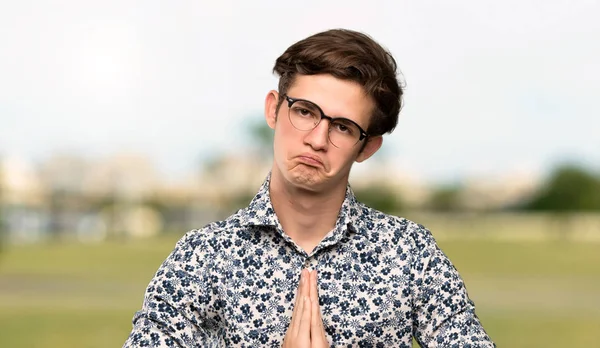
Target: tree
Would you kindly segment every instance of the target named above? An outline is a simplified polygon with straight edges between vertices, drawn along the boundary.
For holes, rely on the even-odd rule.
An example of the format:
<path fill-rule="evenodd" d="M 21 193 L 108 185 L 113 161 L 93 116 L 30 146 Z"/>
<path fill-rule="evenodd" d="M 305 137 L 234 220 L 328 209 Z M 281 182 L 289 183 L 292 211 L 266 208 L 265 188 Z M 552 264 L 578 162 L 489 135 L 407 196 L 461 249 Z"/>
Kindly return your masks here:
<path fill-rule="evenodd" d="M 247 130 L 251 143 L 251 147 L 255 148 L 260 158 L 268 158 L 272 155 L 273 147 L 274 134 L 274 130 L 270 128 L 266 122 L 263 117 L 259 118 L 252 117 L 253 121 L 248 123 L 248 130 Z"/>
<path fill-rule="evenodd" d="M 397 192 L 393 189 L 381 184 L 377 184 L 376 185 L 372 185 L 363 188 L 353 189 L 357 200 L 372 208 L 390 214 L 395 214 L 403 209 L 403 203 Z"/>
<path fill-rule="evenodd" d="M 3 209 L 4 207 L 4 179 L 3 174 L 2 159 L 0 156 L 0 253 L 2 250 L 5 236 L 4 213 Z"/>
<path fill-rule="evenodd" d="M 590 172 L 580 167 L 571 165 L 563 165 L 556 169 L 547 182 L 531 201 L 527 203 L 525 208 L 531 210 L 560 212 L 583 211 L 596 211 L 600 210 L 600 179 Z"/>
<path fill-rule="evenodd" d="M 460 210 L 460 200 L 461 188 L 456 185 L 444 185 L 436 188 L 431 195 L 427 203 L 427 208 L 434 211 L 445 212 L 455 211 Z"/>
<path fill-rule="evenodd" d="M 556 231 L 565 240 L 571 230 L 571 218 L 574 212 L 583 211 L 600 211 L 600 179 L 584 169 L 578 166 L 570 165 L 564 165 L 557 168 L 550 177 L 547 182 L 531 201 L 526 203 L 525 209 L 537 211 L 546 211 L 553 212 L 555 221 Z"/>

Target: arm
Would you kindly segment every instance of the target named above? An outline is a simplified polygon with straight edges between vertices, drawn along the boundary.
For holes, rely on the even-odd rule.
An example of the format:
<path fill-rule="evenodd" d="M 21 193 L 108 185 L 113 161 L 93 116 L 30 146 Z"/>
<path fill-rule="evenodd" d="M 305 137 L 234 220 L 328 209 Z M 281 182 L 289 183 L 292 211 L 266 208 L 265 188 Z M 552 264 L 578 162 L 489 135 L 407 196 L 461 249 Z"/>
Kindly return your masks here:
<path fill-rule="evenodd" d="M 413 335 L 422 347 L 440 347 L 463 346 L 468 345 L 472 347 L 496 347 L 485 331 L 480 322 L 475 312 L 475 306 L 468 296 L 465 285 L 458 272 L 446 255 L 439 248 L 430 232 L 424 228 L 415 228 L 416 247 L 417 249 L 413 267 L 415 274 L 414 292 Z"/>
<path fill-rule="evenodd" d="M 212 339 L 204 327 L 205 319 L 204 304 L 208 302 L 210 294 L 208 287 L 208 276 L 206 272 L 205 258 L 198 254 L 195 249 L 198 244 L 195 240 L 201 232 L 192 231 L 185 236 L 177 243 L 176 247 L 160 267 L 147 287 L 142 309 L 136 313 L 133 319 L 133 328 L 123 347 L 195 347 L 207 344 Z"/>

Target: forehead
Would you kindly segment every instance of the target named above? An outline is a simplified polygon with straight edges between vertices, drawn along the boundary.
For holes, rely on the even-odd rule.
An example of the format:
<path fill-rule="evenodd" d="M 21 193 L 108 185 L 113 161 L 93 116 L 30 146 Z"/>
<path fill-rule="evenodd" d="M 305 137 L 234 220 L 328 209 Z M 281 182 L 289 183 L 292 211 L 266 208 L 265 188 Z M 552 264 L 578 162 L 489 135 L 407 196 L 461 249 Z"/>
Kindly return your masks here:
<path fill-rule="evenodd" d="M 356 82 L 338 79 L 330 75 L 297 75 L 287 92 L 290 97 L 305 99 L 314 102 L 320 106 L 325 114 L 332 117 L 344 117 L 352 120 L 365 127 L 369 124 L 369 120 L 373 110 L 374 104 L 371 97 L 367 95 L 362 87 Z"/>

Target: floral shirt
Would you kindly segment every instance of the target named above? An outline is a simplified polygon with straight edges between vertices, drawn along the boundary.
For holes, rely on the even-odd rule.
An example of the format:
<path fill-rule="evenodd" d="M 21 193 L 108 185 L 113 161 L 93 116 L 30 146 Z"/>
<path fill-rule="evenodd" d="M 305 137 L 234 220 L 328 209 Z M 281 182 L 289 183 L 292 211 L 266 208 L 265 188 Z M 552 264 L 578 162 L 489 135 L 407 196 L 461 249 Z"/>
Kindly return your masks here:
<path fill-rule="evenodd" d="M 412 347 L 413 336 L 423 347 L 496 347 L 481 325 L 463 282 L 456 269 L 438 247 L 430 232 L 422 226 L 403 218 L 388 215 L 370 208 L 357 201 L 349 185 L 334 229 L 308 254 L 284 232 L 269 200 L 269 175 L 249 206 L 226 219 L 187 233 L 160 267 L 147 288 L 142 309 L 134 315 L 133 329 L 123 347 L 280 347 L 291 319 L 300 273 L 303 268 L 317 269 L 320 305 L 328 340 L 334 347 Z"/>

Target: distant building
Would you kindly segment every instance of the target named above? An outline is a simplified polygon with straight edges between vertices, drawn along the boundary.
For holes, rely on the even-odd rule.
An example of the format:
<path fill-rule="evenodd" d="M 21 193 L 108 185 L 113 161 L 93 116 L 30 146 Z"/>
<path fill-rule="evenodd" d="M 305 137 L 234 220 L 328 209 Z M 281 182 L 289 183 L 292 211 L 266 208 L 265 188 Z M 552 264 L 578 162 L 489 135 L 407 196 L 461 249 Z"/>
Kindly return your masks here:
<path fill-rule="evenodd" d="M 200 228 L 212 221 L 223 218 L 248 204 L 271 168 L 272 161 L 259 152 L 223 154 L 179 181 L 166 181 L 147 158 L 135 154 L 119 153 L 96 161 L 66 154 L 52 156 L 37 166 L 16 157 L 0 158 L 0 217 L 9 240 L 13 242 L 34 242 L 50 238 L 67 238 L 90 242 L 112 237 L 144 237 L 163 232 L 181 233 L 192 228 Z M 540 177 L 530 173 L 514 173 L 496 176 L 474 177 L 465 179 L 457 193 L 459 209 L 475 211 L 491 211 L 513 205 L 531 196 L 540 186 Z M 423 182 L 418 175 L 382 158 L 371 163 L 365 162 L 351 171 L 350 183 L 355 190 L 378 186 L 399 197 L 403 207 L 416 210 L 426 207 L 435 189 L 434 183 Z"/>
<path fill-rule="evenodd" d="M 45 204 L 47 193 L 32 164 L 22 159 L 15 157 L 0 158 L 0 210 L 5 236 L 9 241 L 26 242 L 36 242 L 44 237 L 44 233 L 49 223 L 49 216 Z"/>
<path fill-rule="evenodd" d="M 516 205 L 530 198 L 539 188 L 542 183 L 540 176 L 533 173 L 514 172 L 516 173 L 505 173 L 490 177 L 467 178 L 464 182 L 464 187 L 461 196 L 461 203 L 464 208 L 471 210 L 497 210 Z"/>

